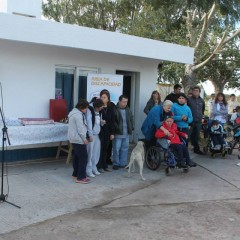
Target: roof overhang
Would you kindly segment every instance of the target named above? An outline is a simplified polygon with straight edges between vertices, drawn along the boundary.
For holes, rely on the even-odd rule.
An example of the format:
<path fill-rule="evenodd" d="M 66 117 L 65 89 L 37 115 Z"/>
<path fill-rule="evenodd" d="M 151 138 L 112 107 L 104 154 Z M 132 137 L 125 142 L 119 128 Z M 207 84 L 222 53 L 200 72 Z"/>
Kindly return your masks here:
<path fill-rule="evenodd" d="M 30 43 L 40 44 L 80 49 L 110 53 L 139 57 L 163 61 L 169 61 L 187 64 L 193 64 L 194 54 L 194 48 L 192 48 L 175 44 L 138 37 L 115 32 L 106 31 L 102 30 L 55 22 L 51 21 L 30 18 L 21 16 L 17 16 L 4 13 L 0 13 L 0 39 Z"/>

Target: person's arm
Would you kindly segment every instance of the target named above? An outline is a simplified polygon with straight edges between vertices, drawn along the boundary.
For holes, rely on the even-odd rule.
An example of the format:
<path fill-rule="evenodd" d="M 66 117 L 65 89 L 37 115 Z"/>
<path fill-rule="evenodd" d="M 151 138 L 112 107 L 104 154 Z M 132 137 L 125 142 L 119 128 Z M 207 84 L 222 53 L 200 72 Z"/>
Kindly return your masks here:
<path fill-rule="evenodd" d="M 179 113 L 178 112 L 176 106 L 175 108 L 175 104 L 173 104 L 171 110 L 172 111 L 174 115 L 173 114 L 173 118 L 175 122 L 180 121 L 182 121 L 182 116 L 177 114 Z"/>
<path fill-rule="evenodd" d="M 204 116 L 205 108 L 205 102 L 202 98 L 203 105 L 202 109 L 202 113 Z"/>
<path fill-rule="evenodd" d="M 144 112 L 147 116 L 151 108 L 151 104 L 150 101 L 148 101 L 144 109 Z"/>
<path fill-rule="evenodd" d="M 192 112 L 190 108 L 188 106 L 188 110 L 187 121 L 188 123 L 192 123 L 193 119 Z"/>
<path fill-rule="evenodd" d="M 167 137 L 164 132 L 160 129 L 157 129 L 156 134 L 155 132 L 155 137 L 158 138 L 163 138 Z"/>
<path fill-rule="evenodd" d="M 213 112 L 213 117 L 220 115 L 219 111 L 217 109 L 217 103 L 213 103 L 213 109 L 212 107 L 213 111 L 212 114 Z"/>
<path fill-rule="evenodd" d="M 92 118 L 92 114 L 90 109 L 87 109 L 87 111 L 85 115 L 86 116 L 87 126 L 88 132 L 88 136 L 91 137 L 93 136 L 93 131 Z"/>
<path fill-rule="evenodd" d="M 116 107 L 111 107 L 109 108 L 110 112 L 109 110 L 110 114 L 110 140 L 113 140 L 114 139 L 115 125 L 114 126 L 115 122 L 115 111 Z"/>
<path fill-rule="evenodd" d="M 77 132 L 80 137 L 81 137 L 82 141 L 86 144 L 87 141 L 85 128 L 84 125 L 84 115 L 85 114 L 81 113 L 76 116 L 75 117 L 75 124 L 76 122 Z"/>

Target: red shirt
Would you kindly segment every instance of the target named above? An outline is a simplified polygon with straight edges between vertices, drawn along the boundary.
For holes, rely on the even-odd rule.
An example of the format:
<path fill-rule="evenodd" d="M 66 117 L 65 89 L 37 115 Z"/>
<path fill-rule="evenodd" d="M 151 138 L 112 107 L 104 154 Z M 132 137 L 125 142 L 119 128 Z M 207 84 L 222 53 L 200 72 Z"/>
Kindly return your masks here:
<path fill-rule="evenodd" d="M 183 132 L 180 132 L 177 128 L 177 127 L 176 123 L 174 123 L 170 126 L 172 127 L 168 126 L 164 121 L 162 125 L 162 126 L 172 134 L 172 136 L 167 136 L 161 129 L 157 129 L 156 134 L 155 132 L 155 137 L 158 138 L 167 138 L 165 139 L 170 140 L 170 144 L 182 144 L 181 140 L 180 140 L 179 136 L 181 136 L 185 138 L 187 137 L 187 134 Z"/>

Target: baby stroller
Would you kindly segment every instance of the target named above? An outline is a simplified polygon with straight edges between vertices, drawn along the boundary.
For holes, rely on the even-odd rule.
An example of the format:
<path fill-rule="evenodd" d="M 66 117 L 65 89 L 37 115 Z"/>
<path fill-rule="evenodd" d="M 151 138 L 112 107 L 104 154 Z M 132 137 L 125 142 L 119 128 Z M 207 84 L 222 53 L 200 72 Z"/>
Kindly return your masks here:
<path fill-rule="evenodd" d="M 209 118 L 205 117 L 204 121 L 202 121 L 203 137 L 204 135 L 205 142 L 205 146 L 203 146 L 203 151 L 206 155 L 209 151 L 212 157 L 214 158 L 217 154 L 221 154 L 223 158 L 224 157 L 225 157 L 228 152 L 229 154 L 229 149 L 231 148 L 227 142 L 226 139 L 226 133 L 227 132 L 223 131 L 219 133 L 217 132 L 213 133 L 211 130 L 212 122 L 215 121 L 216 123 L 216 120 L 210 120 Z M 214 141 L 219 138 L 220 136 L 221 141 L 222 142 L 214 146 Z M 219 121 L 218 124 L 220 124 Z"/>
<path fill-rule="evenodd" d="M 228 151 L 229 154 L 232 154 L 233 150 L 233 149 L 237 149 L 238 151 L 238 159 L 240 159 L 240 125 L 236 125 L 231 128 L 231 131 L 233 135 L 232 139 L 228 142 L 228 143 L 230 147 L 230 149 Z"/>
<path fill-rule="evenodd" d="M 159 140 L 155 141 L 153 145 L 149 146 L 147 150 L 146 149 L 145 161 L 148 168 L 152 170 L 155 170 L 159 168 L 161 164 L 166 166 L 165 171 L 166 175 L 169 175 L 172 171 L 174 169 L 182 169 L 186 174 L 189 170 L 190 169 L 188 167 L 182 168 L 178 163 L 177 155 L 168 143 L 166 139 L 157 139 Z"/>

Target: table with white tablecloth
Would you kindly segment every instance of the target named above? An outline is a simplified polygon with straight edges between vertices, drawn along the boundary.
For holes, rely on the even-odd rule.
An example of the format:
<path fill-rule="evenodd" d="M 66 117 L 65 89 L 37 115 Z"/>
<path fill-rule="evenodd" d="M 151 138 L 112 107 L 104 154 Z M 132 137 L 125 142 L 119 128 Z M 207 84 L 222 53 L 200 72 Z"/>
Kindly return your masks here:
<path fill-rule="evenodd" d="M 68 135 L 67 137 L 68 129 L 68 124 L 64 123 L 53 123 L 55 124 L 35 125 L 7 126 L 7 130 L 9 138 L 11 145 L 10 149 L 25 148 L 29 147 L 27 146 L 37 145 L 56 143 L 68 141 Z"/>

